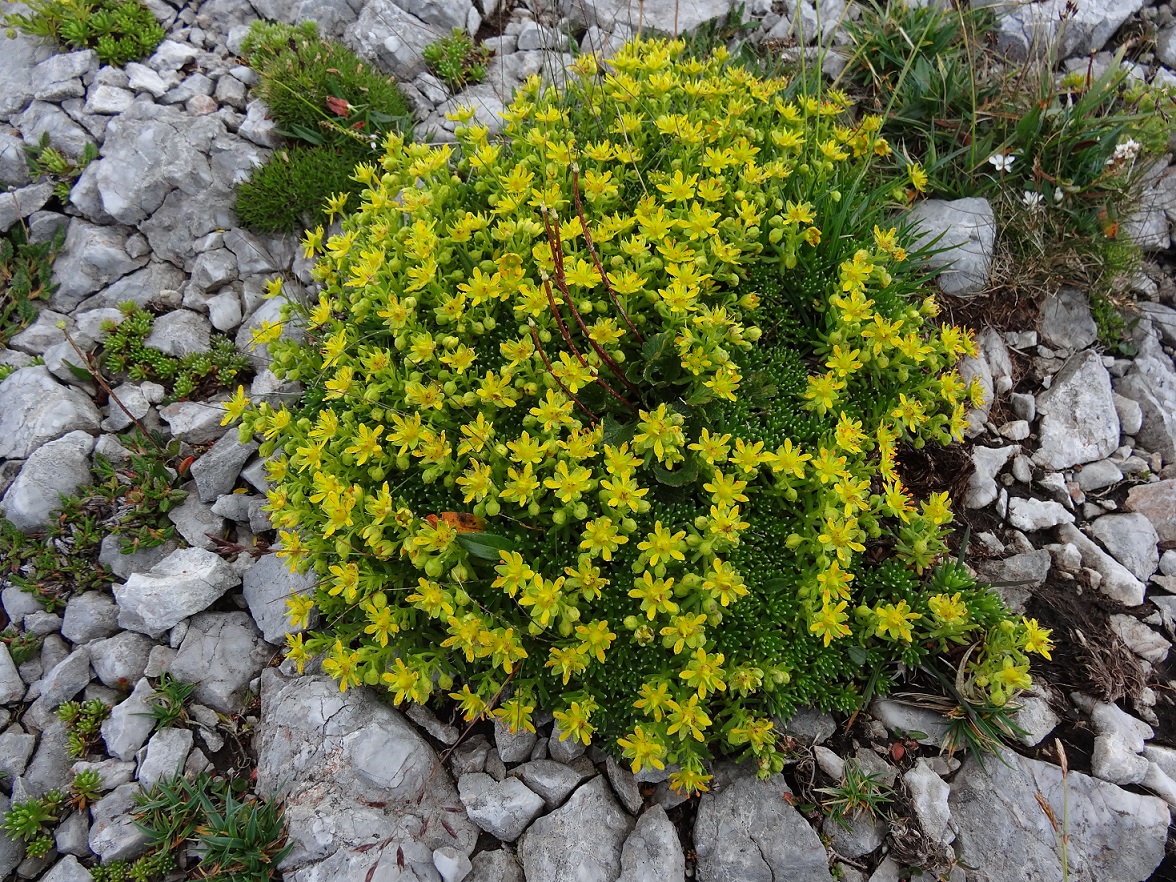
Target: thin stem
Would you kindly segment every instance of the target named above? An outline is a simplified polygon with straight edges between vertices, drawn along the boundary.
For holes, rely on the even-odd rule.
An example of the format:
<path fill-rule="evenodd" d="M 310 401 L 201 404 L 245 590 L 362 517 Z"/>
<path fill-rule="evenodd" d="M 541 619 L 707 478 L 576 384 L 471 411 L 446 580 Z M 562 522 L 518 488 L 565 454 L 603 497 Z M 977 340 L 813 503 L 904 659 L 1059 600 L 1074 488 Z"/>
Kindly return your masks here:
<path fill-rule="evenodd" d="M 538 335 L 536 326 L 531 321 L 530 328 L 533 341 L 549 373 L 562 390 L 588 417 L 593 422 L 597 422 L 598 418 L 573 394 L 553 372 L 551 363 L 542 347 Z"/>
<path fill-rule="evenodd" d="M 100 370 L 94 368 L 90 355 L 81 350 L 68 331 L 62 330 L 66 339 L 77 354 L 88 367 L 91 377 L 106 392 L 108 396 L 126 415 L 156 449 L 160 453 L 166 455 L 166 450 L 156 441 L 154 437 L 118 397 L 102 375 Z"/>
<path fill-rule="evenodd" d="M 585 239 L 589 252 L 611 300 L 624 321 L 639 343 L 644 344 L 644 339 L 626 313 L 612 287 L 594 246 L 584 212 L 579 192 L 578 166 L 573 163 L 572 168 L 574 201 Z"/>

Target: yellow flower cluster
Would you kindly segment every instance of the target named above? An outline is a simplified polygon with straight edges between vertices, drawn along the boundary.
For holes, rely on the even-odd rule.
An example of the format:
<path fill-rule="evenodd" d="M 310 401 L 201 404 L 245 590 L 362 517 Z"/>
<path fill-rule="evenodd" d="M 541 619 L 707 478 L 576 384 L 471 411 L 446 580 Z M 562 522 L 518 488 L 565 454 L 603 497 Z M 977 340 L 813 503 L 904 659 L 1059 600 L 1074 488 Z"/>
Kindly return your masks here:
<path fill-rule="evenodd" d="M 894 281 L 910 274 L 895 229 L 845 230 L 850 183 L 891 154 L 874 116 L 847 125 L 847 96 L 794 94 L 783 80 L 756 78 L 718 53 L 706 61 L 686 57 L 681 42 L 644 42 L 627 45 L 604 71 L 583 55 L 564 97 L 529 79 L 504 115 L 506 130 L 496 138 L 465 109 L 454 114 L 461 153 L 388 135 L 379 162 L 356 168 L 363 201 L 333 237 L 314 230 L 304 240 L 323 290 L 305 312 L 305 345 L 284 344 L 280 327 L 262 329 L 277 372 L 309 387 L 300 407 L 230 402 L 228 418 L 242 417 L 242 434 L 260 434 L 272 484 L 268 508 L 290 562 L 321 577 L 313 600 L 292 600 L 291 619 L 303 627 L 322 612 L 324 630 L 291 638 L 290 655 L 300 664 L 316 653 L 341 686 L 383 685 L 398 702 L 449 693 L 470 719 L 491 712 L 514 728 L 532 728 L 536 703 L 552 707 L 562 736 L 585 741 L 606 728 L 635 769 L 678 763 L 675 787 L 705 790 L 710 742 L 749 752 L 767 772 L 780 766 L 770 717 L 811 675 L 792 663 L 789 642 L 866 642 L 903 652 L 926 640 L 957 641 L 980 626 L 965 599 L 940 592 L 916 600 L 870 599 L 859 591 L 866 543 L 889 537 L 902 563 L 921 573 L 937 561 L 951 513 L 945 494 L 918 501 L 902 486 L 899 445 L 960 437 L 969 390 L 950 366 L 975 346 L 965 332 L 932 325 L 934 299 L 910 306 Z M 802 356 L 814 369 L 789 393 L 765 381 L 755 359 L 784 345 L 765 333 L 777 317 L 763 314 L 772 287 L 748 281 L 765 264 L 783 278 L 831 254 L 837 277 L 809 308 L 816 323 Z M 750 433 L 740 410 L 769 392 L 778 407 L 807 417 L 803 432 Z M 760 532 L 779 522 L 796 525 L 772 551 L 792 554 L 797 578 L 783 584 L 756 561 Z M 741 609 L 794 602 L 802 620 L 740 623 Z M 629 699 L 616 701 L 615 671 L 622 671 Z"/>

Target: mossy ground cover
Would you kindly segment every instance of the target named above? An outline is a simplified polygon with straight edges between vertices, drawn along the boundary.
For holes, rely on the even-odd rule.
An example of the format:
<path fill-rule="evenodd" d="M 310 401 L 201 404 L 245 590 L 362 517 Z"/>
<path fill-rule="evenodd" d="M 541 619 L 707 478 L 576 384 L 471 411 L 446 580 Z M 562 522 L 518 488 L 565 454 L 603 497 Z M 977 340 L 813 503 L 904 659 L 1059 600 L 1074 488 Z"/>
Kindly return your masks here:
<path fill-rule="evenodd" d="M 242 54 L 261 76 L 257 91 L 287 142 L 238 189 L 237 214 L 244 226 L 267 232 L 296 232 L 325 219 L 331 199 L 340 193 L 358 198 L 361 189 L 351 178 L 352 168 L 373 156 L 373 144 L 387 131 L 411 130 L 411 116 L 407 102 L 394 81 L 339 43 L 320 39 L 313 21 L 296 27 L 257 21 L 242 46 Z"/>

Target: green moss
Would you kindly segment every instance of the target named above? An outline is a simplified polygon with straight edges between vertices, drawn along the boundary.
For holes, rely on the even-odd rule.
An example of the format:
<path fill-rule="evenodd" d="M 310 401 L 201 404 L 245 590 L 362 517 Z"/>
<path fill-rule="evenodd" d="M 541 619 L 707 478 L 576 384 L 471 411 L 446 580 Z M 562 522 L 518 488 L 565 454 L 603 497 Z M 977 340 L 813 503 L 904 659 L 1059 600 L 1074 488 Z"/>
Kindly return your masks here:
<path fill-rule="evenodd" d="M 92 48 L 102 63 L 117 66 L 142 59 L 151 54 L 165 37 L 165 32 L 147 6 L 137 0 L 24 0 L 28 13 L 3 13 L 4 23 L 11 29 L 52 40 L 70 50 Z"/>
<path fill-rule="evenodd" d="M 410 131 L 412 122 L 409 106 L 394 79 L 387 77 L 340 44 L 318 39 L 316 25 L 307 22 L 297 27 L 256 21 L 242 47 L 242 53 L 261 76 L 256 92 L 263 100 L 280 133 L 291 139 L 289 146 L 279 150 L 237 190 L 237 214 L 244 226 L 264 232 L 289 232 L 324 221 L 326 200 L 340 192 L 358 197 L 362 189 L 351 177 L 354 166 L 374 155 L 372 147 L 388 131 Z"/>
<path fill-rule="evenodd" d="M 454 29 L 450 34 L 428 45 L 423 52 L 423 57 L 432 72 L 456 93 L 467 85 L 481 83 L 486 74 L 486 64 L 490 56 L 489 50 L 475 44 L 467 33 L 460 29 Z"/>

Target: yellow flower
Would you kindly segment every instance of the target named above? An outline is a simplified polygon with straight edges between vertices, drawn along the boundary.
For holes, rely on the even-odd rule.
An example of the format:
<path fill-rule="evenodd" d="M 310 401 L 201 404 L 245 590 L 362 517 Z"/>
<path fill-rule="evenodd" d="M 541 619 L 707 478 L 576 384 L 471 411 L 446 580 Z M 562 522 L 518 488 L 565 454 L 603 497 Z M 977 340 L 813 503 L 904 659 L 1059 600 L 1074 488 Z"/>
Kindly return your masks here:
<path fill-rule="evenodd" d="M 592 712 L 595 708 L 594 702 L 588 701 L 581 702 L 575 701 L 565 710 L 557 710 L 552 713 L 560 731 L 560 740 L 564 741 L 572 738 L 587 746 L 591 741 L 591 735 L 596 730 L 589 720 Z"/>
<path fill-rule="evenodd" d="M 362 680 L 359 670 L 359 654 L 344 647 L 341 641 L 336 640 L 334 647 L 329 655 L 321 661 L 323 670 L 339 682 L 340 691 L 345 692 L 351 686 L 361 685 Z"/>
<path fill-rule="evenodd" d="M 929 180 L 927 175 L 921 164 L 914 162 L 908 168 L 908 173 L 911 184 L 920 193 L 924 192 Z"/>
<path fill-rule="evenodd" d="M 851 632 L 849 627 L 845 624 L 847 617 L 844 611 L 848 605 L 847 601 L 843 600 L 835 604 L 826 603 L 814 617 L 810 627 L 811 632 L 823 638 L 824 645 L 828 646 L 833 640 L 839 637 L 848 636 Z"/>
<path fill-rule="evenodd" d="M 900 640 L 909 643 L 913 640 L 911 624 L 923 616 L 911 610 L 906 600 L 901 600 L 896 604 L 878 604 L 873 611 L 877 619 L 876 633 L 880 636 L 893 640 Z"/>
<path fill-rule="evenodd" d="M 968 616 L 968 610 L 966 605 L 961 599 L 960 592 L 953 595 L 941 594 L 935 595 L 928 598 L 928 606 L 934 616 L 946 625 L 957 625 L 966 623 Z"/>
<path fill-rule="evenodd" d="M 1040 627 L 1036 619 L 1025 618 L 1023 621 L 1026 631 L 1024 650 L 1040 655 L 1046 659 L 1051 660 L 1050 653 L 1054 647 L 1050 638 L 1052 630 Z"/>
<path fill-rule="evenodd" d="M 725 677 L 722 665 L 725 657 L 722 653 L 709 654 L 701 647 L 696 650 L 685 670 L 679 672 L 679 677 L 686 682 L 687 686 L 696 689 L 698 699 L 704 699 L 708 693 L 726 690 Z"/>
<path fill-rule="evenodd" d="M 233 396 L 225 402 L 226 415 L 221 422 L 221 426 L 226 426 L 235 421 L 241 418 L 245 410 L 250 405 L 250 400 L 246 394 L 243 386 L 239 385 Z"/>
<path fill-rule="evenodd" d="M 631 768 L 634 773 L 638 773 L 644 768 L 664 769 L 665 765 L 662 759 L 665 755 L 666 749 L 658 736 L 645 731 L 644 727 L 639 725 L 626 737 L 620 738 L 617 743 L 622 749 L 624 756 L 631 760 Z"/>

